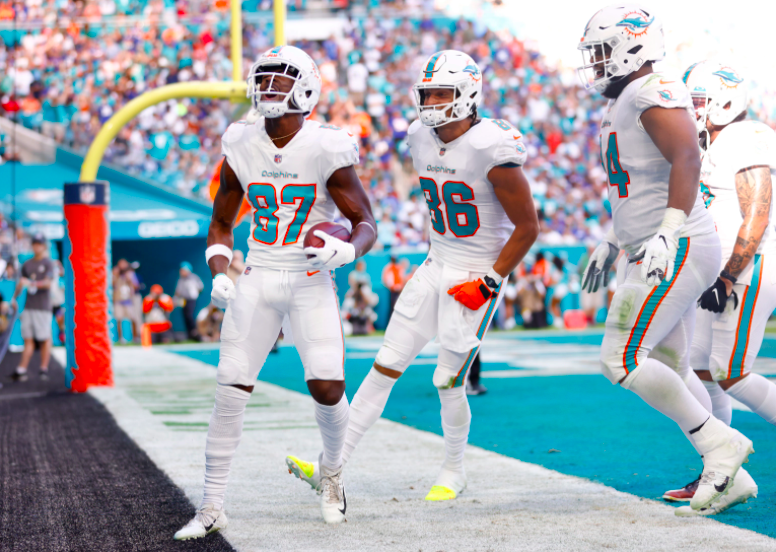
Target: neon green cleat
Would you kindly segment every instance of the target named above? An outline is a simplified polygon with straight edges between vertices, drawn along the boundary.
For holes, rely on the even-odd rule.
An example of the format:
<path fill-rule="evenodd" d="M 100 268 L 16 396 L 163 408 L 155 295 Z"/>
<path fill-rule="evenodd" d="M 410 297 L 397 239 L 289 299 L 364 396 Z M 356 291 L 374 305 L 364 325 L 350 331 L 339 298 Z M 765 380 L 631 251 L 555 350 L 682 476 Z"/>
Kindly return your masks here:
<path fill-rule="evenodd" d="M 456 498 L 457 496 L 456 492 L 451 488 L 439 485 L 434 485 L 431 489 L 425 498 L 426 501 L 441 501 L 452 500 Z"/>
<path fill-rule="evenodd" d="M 322 492 L 321 483 L 321 476 L 319 467 L 320 457 L 318 462 L 306 462 L 294 456 L 286 456 L 286 463 L 289 473 L 294 475 L 301 480 L 307 483 L 319 494 Z"/>
<path fill-rule="evenodd" d="M 438 501 L 453 500 L 466 489 L 467 483 L 465 473 L 462 466 L 459 470 L 451 470 L 443 467 L 434 484 L 424 500 L 429 501 Z"/>

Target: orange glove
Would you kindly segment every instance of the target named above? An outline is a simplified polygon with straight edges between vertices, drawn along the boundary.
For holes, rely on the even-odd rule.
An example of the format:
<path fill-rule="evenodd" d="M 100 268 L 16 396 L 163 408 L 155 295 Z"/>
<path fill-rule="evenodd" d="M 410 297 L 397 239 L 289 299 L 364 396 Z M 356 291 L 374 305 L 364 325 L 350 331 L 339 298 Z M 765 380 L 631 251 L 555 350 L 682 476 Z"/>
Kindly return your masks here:
<path fill-rule="evenodd" d="M 454 286 L 448 290 L 448 295 L 453 295 L 455 300 L 461 303 L 471 310 L 478 310 L 484 305 L 486 301 L 492 297 L 493 293 L 481 277 L 479 279 Z"/>

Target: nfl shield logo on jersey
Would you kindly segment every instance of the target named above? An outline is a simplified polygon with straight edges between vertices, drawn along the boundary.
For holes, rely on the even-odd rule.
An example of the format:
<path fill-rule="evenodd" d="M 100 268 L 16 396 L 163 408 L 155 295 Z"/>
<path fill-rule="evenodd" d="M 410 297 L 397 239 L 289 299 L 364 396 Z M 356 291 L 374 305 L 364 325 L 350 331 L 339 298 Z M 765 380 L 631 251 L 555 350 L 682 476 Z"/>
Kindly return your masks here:
<path fill-rule="evenodd" d="M 440 157 L 444 156 L 446 152 L 446 148 L 441 148 L 440 151 L 439 155 Z"/>
<path fill-rule="evenodd" d="M 282 155 L 280 154 L 276 154 L 274 157 L 274 161 L 278 164 L 282 162 Z"/>

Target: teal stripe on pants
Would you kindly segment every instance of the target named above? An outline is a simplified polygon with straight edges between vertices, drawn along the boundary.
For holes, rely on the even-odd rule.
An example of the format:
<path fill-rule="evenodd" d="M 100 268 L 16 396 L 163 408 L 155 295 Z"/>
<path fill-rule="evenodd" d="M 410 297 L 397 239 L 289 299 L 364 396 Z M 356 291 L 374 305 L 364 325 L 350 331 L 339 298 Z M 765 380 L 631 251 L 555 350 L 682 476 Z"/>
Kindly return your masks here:
<path fill-rule="evenodd" d="M 647 301 L 639 315 L 626 346 L 624 354 L 624 363 L 626 371 L 629 375 L 638 365 L 636 360 L 638 350 L 652 318 L 660 303 L 666 295 L 673 282 L 678 276 L 680 270 L 685 260 L 689 246 L 689 238 L 681 238 L 675 260 L 674 271 L 671 280 L 663 280 L 649 295 Z"/>
<path fill-rule="evenodd" d="M 484 316 L 477 334 L 477 338 L 482 340 L 488 327 L 500 293 L 502 284 L 500 284 L 494 291 L 490 304 Z M 477 346 L 470 351 L 459 373 L 453 383 L 453 387 L 463 385 L 467 373 L 477 353 L 479 346 Z"/>
<path fill-rule="evenodd" d="M 736 345 L 734 350 L 729 369 L 729 377 L 732 378 L 743 375 L 745 363 L 745 356 L 748 345 L 751 321 L 756 300 L 759 291 L 760 279 L 760 275 L 762 268 L 762 255 L 755 255 L 753 271 L 751 283 L 746 292 L 744 303 L 742 309 L 736 341 Z"/>

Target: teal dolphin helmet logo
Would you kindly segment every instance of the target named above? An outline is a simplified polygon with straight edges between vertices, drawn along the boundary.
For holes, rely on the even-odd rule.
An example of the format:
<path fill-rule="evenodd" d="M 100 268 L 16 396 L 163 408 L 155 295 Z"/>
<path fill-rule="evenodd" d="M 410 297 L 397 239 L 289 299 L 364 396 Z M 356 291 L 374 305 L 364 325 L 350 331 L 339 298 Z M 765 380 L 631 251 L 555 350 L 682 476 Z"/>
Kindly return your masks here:
<path fill-rule="evenodd" d="M 635 36 L 639 36 L 645 33 L 650 25 L 654 22 L 655 18 L 654 16 L 650 19 L 646 19 L 645 16 L 638 12 L 631 12 L 624 17 L 621 21 L 616 24 L 617 27 L 623 27 L 630 33 Z"/>
<path fill-rule="evenodd" d="M 729 88 L 734 88 L 743 82 L 743 78 L 737 75 L 732 69 L 728 68 L 724 68 L 712 73 L 712 74 L 721 78 L 723 84 Z"/>

